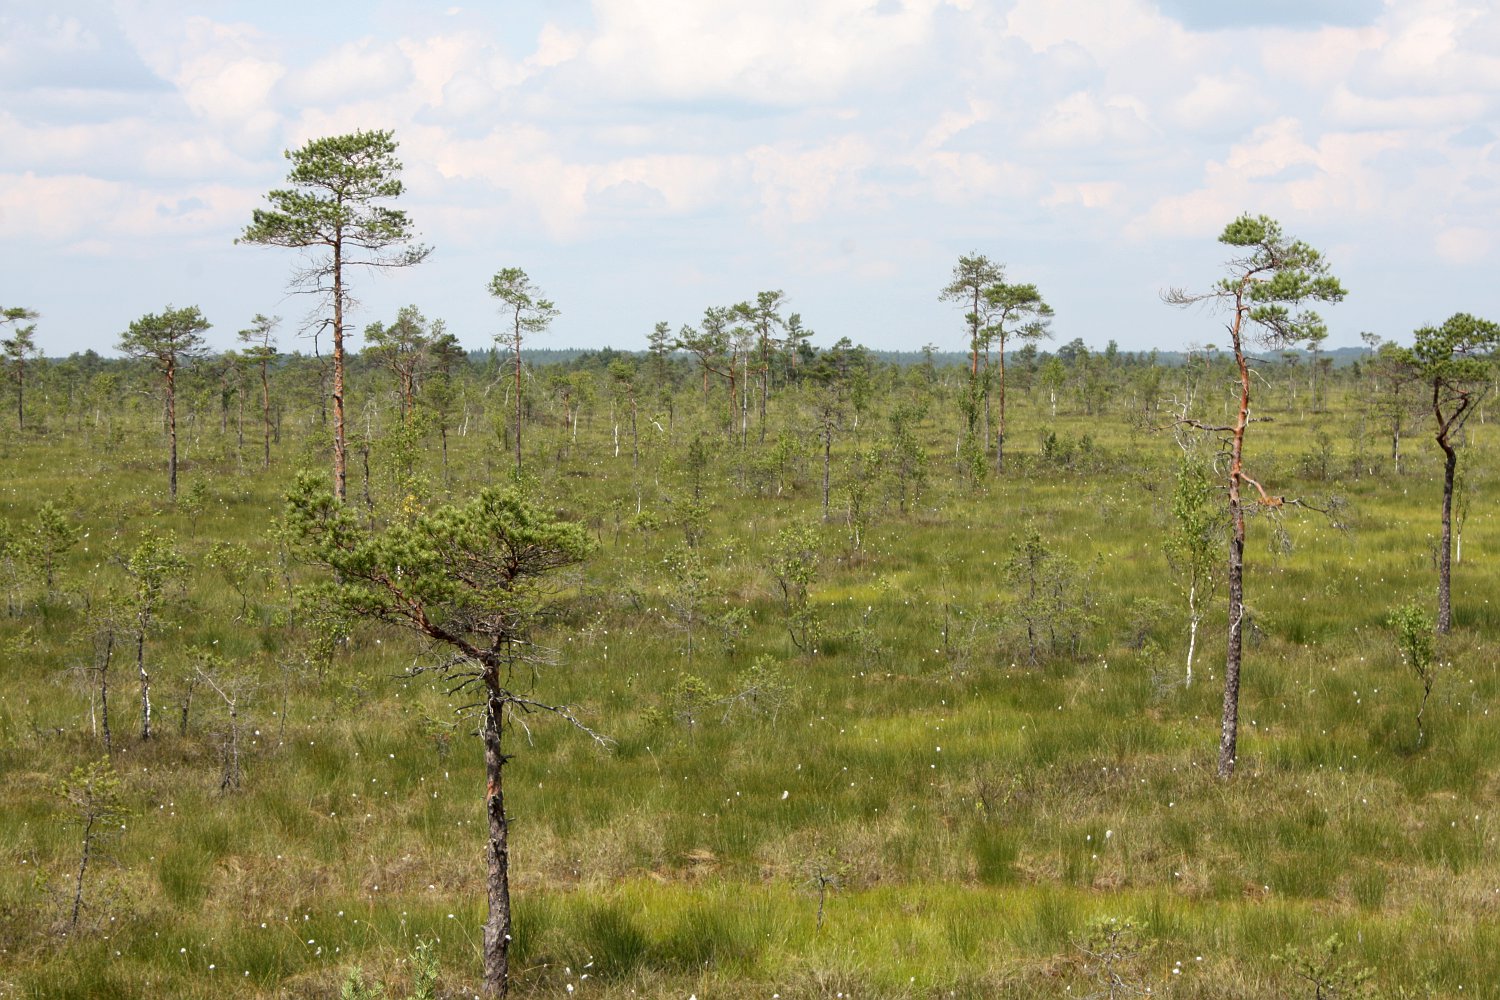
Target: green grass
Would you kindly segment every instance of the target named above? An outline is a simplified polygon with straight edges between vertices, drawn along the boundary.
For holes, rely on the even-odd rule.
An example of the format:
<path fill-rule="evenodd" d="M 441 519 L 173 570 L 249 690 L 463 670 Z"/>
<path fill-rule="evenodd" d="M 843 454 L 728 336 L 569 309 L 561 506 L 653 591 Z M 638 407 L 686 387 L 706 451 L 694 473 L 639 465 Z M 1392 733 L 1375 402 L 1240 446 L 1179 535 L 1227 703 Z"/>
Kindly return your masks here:
<path fill-rule="evenodd" d="M 1286 495 L 1345 494 L 1353 514 L 1347 534 L 1312 516 L 1287 515 L 1293 549 L 1274 553 L 1264 519 L 1252 521 L 1246 593 L 1258 624 L 1246 649 L 1239 775 L 1228 784 L 1213 777 L 1222 671 L 1222 609 L 1203 624 L 1193 686 L 1184 688 L 1185 604 L 1161 553 L 1174 444 L 1129 426 L 1122 397 L 1096 417 L 1014 393 L 1009 471 L 970 485 L 954 465 L 952 397 L 922 423 L 932 481 L 905 518 L 881 482 L 861 553 L 839 518 L 821 524 L 818 453 L 795 455 L 778 493 L 741 480 L 737 450 L 713 439 L 704 610 L 745 609 L 748 623 L 729 649 L 708 626 L 688 637 L 665 622 L 683 596 L 665 561 L 681 544 L 682 447 L 708 418 L 693 391 L 678 396 L 674 440 L 653 439 L 639 471 L 614 453 L 604 403 L 588 411 L 572 443 L 543 399 L 527 441 L 540 492 L 600 540 L 549 639 L 561 654 L 536 687 L 618 741 L 607 753 L 567 726 L 535 716 L 509 743 L 519 995 L 666 996 L 1050 997 L 1092 989 L 1081 937 L 1096 918 L 1127 917 L 1149 928 L 1130 972 L 1162 997 L 1297 996 L 1276 952 L 1338 933 L 1387 990 L 1433 978 L 1440 995 L 1487 996 L 1496 946 L 1496 748 L 1497 522 L 1484 505 L 1494 471 L 1481 461 L 1455 582 L 1456 632 L 1439 648 L 1446 667 L 1428 709 L 1428 743 L 1415 746 L 1417 687 L 1382 624 L 1392 606 L 1430 598 L 1439 468 L 1424 439 L 1411 437 L 1399 476 L 1367 441 L 1373 473 L 1351 475 L 1348 433 L 1359 392 L 1347 386 L 1330 415 L 1288 409 L 1278 382 L 1250 439 L 1252 465 Z M 22 525 L 49 496 L 87 533 L 63 560 L 61 593 L 46 598 L 33 579 L 3 577 L 13 608 L 0 627 L 0 996 L 329 997 L 350 966 L 396 983 L 417 940 L 432 940 L 454 996 L 477 985 L 482 900 L 483 772 L 471 717 L 440 733 L 469 698 L 434 675 L 402 676 L 432 654 L 390 630 L 357 627 L 322 661 L 322 626 L 290 621 L 271 525 L 295 466 L 322 468 L 324 433 L 308 410 L 291 409 L 273 470 L 261 472 L 253 433 L 241 463 L 204 398 L 185 448 L 184 484 L 207 481 L 209 502 L 196 524 L 166 503 L 151 406 L 121 406 L 109 432 L 39 412 L 37 432 L 0 439 L 0 515 Z M 156 683 L 159 738 L 140 743 L 132 647 L 119 649 L 110 679 L 115 758 L 133 814 L 91 873 L 82 929 L 65 926 L 81 829 L 53 790 L 72 767 L 102 751 L 86 675 L 99 608 L 129 584 L 117 565 L 148 525 L 173 532 L 192 569 L 146 650 Z M 1087 577 L 1094 607 L 1077 652 L 1028 663 L 1004 566 L 1029 526 Z M 823 629 L 817 656 L 792 649 L 768 553 L 781 526 L 819 522 L 823 553 L 810 594 Z M 185 735 L 177 727 L 193 646 L 215 650 L 243 682 L 245 785 L 237 794 L 218 790 L 224 708 L 199 686 Z M 690 673 L 721 698 L 758 656 L 770 656 L 794 693 L 774 719 L 709 707 L 691 728 L 673 720 L 672 690 Z M 470 435 L 450 438 L 452 481 L 444 488 L 434 450 L 419 461 L 433 502 L 504 478 L 510 460 L 475 395 Z M 242 542 L 258 556 L 249 609 L 203 557 L 214 541 Z M 1036 443 L 1045 428 L 1095 447 L 1071 469 L 1047 464 Z M 1336 482 L 1305 477 L 1312 433 L 1331 420 Z M 771 404 L 772 424 L 810 442 L 810 418 L 788 393 Z M 382 518 L 397 505 L 377 426 L 371 490 Z M 838 869 L 817 928 L 816 869 Z M 884 430 L 877 412 L 860 423 L 864 446 Z M 1129 623 L 1154 600 L 1142 646 Z M 1494 427 L 1476 423 L 1473 446 L 1486 455 Z M 840 435 L 834 487 L 853 438 Z M 659 526 L 634 526 L 637 502 Z"/>

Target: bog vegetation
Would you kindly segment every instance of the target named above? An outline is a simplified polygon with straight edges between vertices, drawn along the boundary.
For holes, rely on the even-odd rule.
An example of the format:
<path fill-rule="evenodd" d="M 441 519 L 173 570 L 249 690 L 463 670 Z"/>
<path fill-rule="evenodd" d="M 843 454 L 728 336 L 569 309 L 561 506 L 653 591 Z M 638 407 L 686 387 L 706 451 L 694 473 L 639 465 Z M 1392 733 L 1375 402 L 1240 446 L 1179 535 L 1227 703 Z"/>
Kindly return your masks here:
<path fill-rule="evenodd" d="M 516 357 L 522 311 L 507 315 L 499 351 L 469 353 L 415 305 L 371 327 L 364 350 L 340 359 L 341 421 L 329 412 L 331 368 L 308 354 L 277 352 L 274 321 L 256 316 L 240 353 L 107 360 L 92 353 L 11 365 L 18 408 L 0 441 L 0 645 L 0 997 L 370 997 L 511 995 L 597 997 L 1487 996 L 1493 989 L 1497 931 L 1496 596 L 1493 433 L 1485 408 L 1490 341 L 1471 335 L 1461 371 L 1386 345 L 1337 368 L 1315 348 L 1247 359 L 1255 393 L 1245 461 L 1255 477 L 1235 510 L 1226 501 L 1243 382 L 1238 352 L 1198 347 L 1183 363 L 1044 340 L 1050 307 L 997 269 L 964 298 L 975 256 L 947 288 L 964 357 L 887 362 L 846 341 L 820 350 L 778 292 L 654 333 L 647 353 L 589 352 L 551 365 Z M 1226 640 L 1243 645 L 1231 777 L 1223 766 Z M 1224 567 L 1239 530 L 1243 521 L 1242 599 L 1231 623 Z M 330 490 L 329 446 L 338 421 L 344 500 Z M 542 301 L 524 272 L 501 271 L 495 295 L 517 288 Z M 997 315 L 1013 325 L 1007 353 L 988 352 Z M 1435 619 L 1440 570 L 1449 625 Z"/>

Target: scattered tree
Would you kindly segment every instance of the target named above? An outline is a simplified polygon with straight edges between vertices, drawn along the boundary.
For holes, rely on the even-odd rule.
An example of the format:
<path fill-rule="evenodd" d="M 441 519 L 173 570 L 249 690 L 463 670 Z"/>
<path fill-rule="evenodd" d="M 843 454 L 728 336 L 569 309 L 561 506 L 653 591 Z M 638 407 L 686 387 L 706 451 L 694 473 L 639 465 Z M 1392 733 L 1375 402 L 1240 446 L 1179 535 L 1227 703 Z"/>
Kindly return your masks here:
<path fill-rule="evenodd" d="M 1417 604 L 1411 603 L 1398 608 L 1388 616 L 1385 624 L 1394 631 L 1397 649 L 1422 686 L 1423 693 L 1415 718 L 1417 733 L 1417 748 L 1425 743 L 1424 715 L 1426 706 L 1436 681 L 1438 662 L 1436 658 L 1435 623 L 1427 611 Z"/>
<path fill-rule="evenodd" d="M 489 917 L 483 932 L 484 983 L 491 996 L 504 997 L 508 988 L 511 929 L 508 822 L 504 798 L 505 731 L 524 714 L 538 710 L 560 715 L 602 743 L 607 742 L 583 725 L 567 707 L 548 704 L 522 693 L 537 666 L 551 657 L 531 636 L 549 609 L 547 577 L 584 559 L 592 546 L 581 526 L 560 521 L 513 490 L 486 489 L 469 502 L 441 506 L 379 532 L 366 530 L 341 502 L 303 475 L 288 498 L 287 525 L 308 557 L 334 572 L 335 581 L 314 588 L 321 600 L 352 617 L 402 628 L 449 649 L 452 654 L 431 668 L 458 679 L 460 688 L 477 690 L 484 750 L 489 841 L 487 853 Z"/>
<path fill-rule="evenodd" d="M 258 367 L 262 392 L 263 438 L 263 466 L 269 470 L 273 427 L 269 383 L 269 368 L 280 356 L 276 348 L 274 329 L 280 322 L 279 317 L 268 317 L 257 313 L 250 328 L 238 332 L 238 339 L 247 345 L 243 355 L 246 361 Z"/>
<path fill-rule="evenodd" d="M 1176 288 L 1163 295 L 1168 304 L 1186 306 L 1205 302 L 1230 314 L 1226 323 L 1238 375 L 1238 402 L 1231 426 L 1208 426 L 1183 413 L 1182 423 L 1228 436 L 1227 498 L 1231 527 L 1227 572 L 1228 602 L 1228 637 L 1218 767 L 1221 779 L 1232 775 L 1237 757 L 1238 711 L 1245 606 L 1243 580 L 1246 507 L 1241 493 L 1246 484 L 1256 490 L 1258 507 L 1276 511 L 1289 501 L 1272 495 L 1244 471 L 1244 442 L 1251 419 L 1251 373 L 1246 346 L 1253 332 L 1268 347 L 1285 348 L 1325 329 L 1319 315 L 1307 309 L 1291 310 L 1307 302 L 1338 302 L 1346 293 L 1318 251 L 1301 241 L 1285 238 L 1278 223 L 1268 217 L 1243 215 L 1229 224 L 1218 239 L 1237 253 L 1225 264 L 1229 274 L 1207 292 L 1192 294 Z"/>
<path fill-rule="evenodd" d="M 1445 458 L 1438 563 L 1438 605 L 1436 625 L 1437 633 L 1447 633 L 1451 627 L 1451 581 L 1453 508 L 1460 436 L 1465 424 L 1475 411 L 1489 386 L 1490 366 L 1488 355 L 1500 346 L 1500 325 L 1462 313 L 1450 317 L 1441 327 L 1426 327 L 1416 331 L 1414 347 L 1406 354 L 1421 383 L 1430 391 L 1430 404 L 1435 426 L 1434 437 Z"/>
<path fill-rule="evenodd" d="M 998 420 L 995 445 L 995 464 L 997 471 L 1002 467 L 1007 425 L 1005 352 L 1008 340 L 1013 336 L 1029 342 L 1050 337 L 1049 326 L 1053 310 L 1042 298 L 1034 284 L 1011 284 L 998 281 L 984 289 L 984 296 L 989 309 L 990 322 L 981 333 L 987 341 L 997 344 L 996 392 L 998 399 Z"/>
<path fill-rule="evenodd" d="M 1178 469 L 1171 499 L 1172 525 L 1167 544 L 1167 557 L 1179 586 L 1185 593 L 1188 607 L 1189 635 L 1184 685 L 1191 686 L 1197 636 L 1207 603 L 1216 585 L 1222 538 L 1222 512 L 1213 484 L 1211 467 L 1192 452 L 1185 452 Z"/>
<path fill-rule="evenodd" d="M 186 560 L 176 548 L 171 537 L 147 533 L 125 561 L 124 568 L 134 585 L 129 604 L 136 650 L 136 663 L 141 695 L 141 739 L 146 742 L 152 735 L 151 678 L 146 665 L 145 651 L 146 639 L 156 625 L 169 596 L 169 588 L 179 580 L 187 569 Z"/>
<path fill-rule="evenodd" d="M 497 342 L 503 338 L 509 341 L 512 351 L 514 371 L 514 434 L 515 474 L 519 477 L 522 472 L 522 422 L 523 418 L 522 367 L 522 347 L 524 339 L 544 332 L 559 313 L 553 302 L 543 297 L 540 288 L 532 282 L 524 270 L 517 268 L 505 268 L 495 274 L 489 285 L 489 293 L 501 302 L 499 307 L 509 329 L 495 337 Z"/>
<path fill-rule="evenodd" d="M 34 341 L 35 324 L 20 325 L 23 321 L 34 320 L 39 316 L 36 312 L 21 307 L 11 307 L 0 310 L 0 327 L 13 326 L 12 336 L 0 339 L 0 349 L 16 387 L 17 429 L 25 429 L 25 413 L 24 400 L 27 364 L 40 355 Z"/>
<path fill-rule="evenodd" d="M 416 234 L 405 212 L 375 203 L 399 197 L 404 192 L 393 132 L 376 130 L 315 139 L 284 156 L 293 163 L 287 179 L 292 187 L 268 192 L 269 209 L 256 209 L 248 226 L 236 242 L 327 252 L 316 256 L 294 276 L 293 287 L 328 299 L 332 315 L 318 325 L 332 334 L 333 469 L 334 493 L 341 499 L 346 496 L 345 357 L 345 310 L 350 303 L 345 277 L 348 268 L 358 266 L 381 268 L 412 266 L 426 259 L 431 248 L 413 241 Z"/>
<path fill-rule="evenodd" d="M 71 928 L 77 929 L 84 901 L 85 878 L 91 863 L 106 843 L 118 837 L 123 828 L 122 821 L 128 814 L 123 802 L 120 780 L 107 756 L 86 765 L 76 766 L 59 789 L 59 794 L 75 813 L 83 828 L 79 865 L 75 877 L 70 923 Z"/>
<path fill-rule="evenodd" d="M 178 309 L 168 306 L 161 314 L 148 314 L 133 322 L 118 344 L 118 349 L 130 357 L 147 360 L 163 378 L 165 398 L 165 415 L 169 444 L 169 496 L 175 504 L 178 488 L 178 444 L 176 406 L 177 376 L 179 368 L 192 359 L 201 356 L 206 348 L 202 335 L 211 325 L 195 306 Z"/>

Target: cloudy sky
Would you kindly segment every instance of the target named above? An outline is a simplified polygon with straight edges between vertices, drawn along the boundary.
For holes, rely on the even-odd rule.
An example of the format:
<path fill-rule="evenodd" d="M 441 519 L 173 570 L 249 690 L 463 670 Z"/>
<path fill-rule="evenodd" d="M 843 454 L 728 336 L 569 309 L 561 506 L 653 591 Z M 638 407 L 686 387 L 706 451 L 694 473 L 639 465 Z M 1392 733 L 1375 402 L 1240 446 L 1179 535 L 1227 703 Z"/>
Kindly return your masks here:
<path fill-rule="evenodd" d="M 172 305 L 198 304 L 215 325 L 210 341 L 225 348 L 256 311 L 284 316 L 283 343 L 291 347 L 311 303 L 286 291 L 297 253 L 233 244 L 266 192 L 285 181 L 284 149 L 358 128 L 395 130 L 408 190 L 402 201 L 434 255 L 408 271 L 354 275 L 357 330 L 413 302 L 473 347 L 488 345 L 499 323 L 485 284 L 500 267 L 521 266 L 558 304 L 562 316 L 536 346 L 641 346 L 655 322 L 693 323 L 703 310 L 780 288 L 824 345 L 842 335 L 878 348 L 963 347 L 960 312 L 936 299 L 958 255 L 977 250 L 1006 265 L 1010 280 L 1036 282 L 1055 307 L 1057 338 L 1131 349 L 1225 342 L 1218 319 L 1161 305 L 1165 286 L 1204 287 L 1221 273 L 1218 233 L 1240 211 L 1267 213 L 1329 255 L 1350 296 L 1327 312 L 1333 345 L 1355 345 L 1364 329 L 1395 340 L 1461 309 L 1500 319 L 1500 3 L 1468 0 L 842 0 L 499 0 L 467 6 L 384 1 L 0 0 L 0 304 L 40 310 L 37 340 L 48 354 L 110 349 L 132 318 Z"/>

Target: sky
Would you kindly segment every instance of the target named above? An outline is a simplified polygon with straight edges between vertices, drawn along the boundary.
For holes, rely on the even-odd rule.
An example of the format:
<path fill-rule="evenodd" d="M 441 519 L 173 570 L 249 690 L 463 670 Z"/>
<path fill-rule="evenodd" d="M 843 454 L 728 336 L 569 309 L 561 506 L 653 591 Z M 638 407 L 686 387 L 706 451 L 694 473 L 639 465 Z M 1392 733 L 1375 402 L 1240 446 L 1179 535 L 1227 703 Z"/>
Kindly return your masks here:
<path fill-rule="evenodd" d="M 1349 297 L 1325 310 L 1330 347 L 1359 345 L 1363 330 L 1397 341 L 1458 311 L 1500 318 L 1500 3 L 1460 0 L 830 0 L 509 0 L 464 6 L 395 1 L 0 0 L 0 306 L 38 310 L 37 343 L 47 355 L 112 348 L 133 319 L 172 306 L 198 305 L 211 322 L 210 345 L 228 349 L 257 312 L 282 316 L 282 347 L 307 351 L 312 299 L 289 291 L 300 253 L 234 242 L 287 173 L 285 152 L 318 137 L 368 129 L 394 130 L 407 189 L 398 201 L 434 253 L 417 268 L 351 274 L 355 333 L 413 303 L 472 348 L 489 347 L 502 322 L 486 285 L 500 268 L 522 267 L 561 312 L 531 346 L 643 348 L 655 323 L 695 324 L 705 310 L 780 289 L 822 346 L 844 336 L 877 349 L 965 348 L 962 310 L 938 299 L 960 254 L 979 253 L 1005 266 L 1007 281 L 1035 283 L 1056 311 L 1055 341 L 1165 350 L 1227 342 L 1221 315 L 1163 305 L 1165 288 L 1205 289 L 1225 272 L 1218 234 L 1239 213 L 1267 214 L 1326 254 Z"/>

